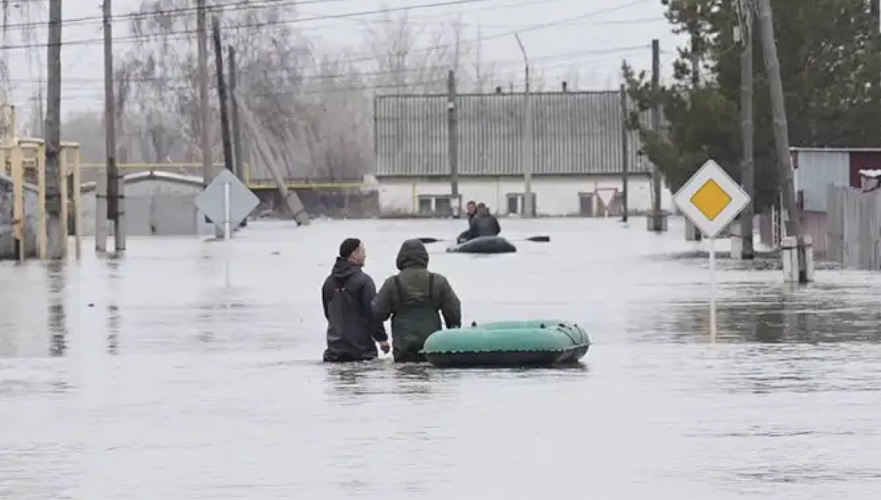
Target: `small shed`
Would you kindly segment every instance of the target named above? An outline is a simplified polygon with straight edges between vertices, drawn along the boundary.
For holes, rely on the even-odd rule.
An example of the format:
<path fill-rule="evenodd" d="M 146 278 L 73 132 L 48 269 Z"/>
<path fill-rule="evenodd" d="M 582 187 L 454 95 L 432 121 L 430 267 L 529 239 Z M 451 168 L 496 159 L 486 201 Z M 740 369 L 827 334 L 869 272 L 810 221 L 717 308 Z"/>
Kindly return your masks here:
<path fill-rule="evenodd" d="M 828 190 L 829 186 L 861 188 L 862 182 L 861 170 L 872 170 L 881 169 L 881 148 L 791 148 L 794 172 L 795 188 L 800 197 L 802 211 L 826 213 Z"/>
<path fill-rule="evenodd" d="M 214 233 L 214 228 L 195 207 L 195 199 L 203 190 L 201 177 L 182 175 L 160 171 L 145 171 L 124 176 L 126 222 L 127 236 L 169 236 L 208 235 Z M 93 236 L 95 232 L 97 199 L 96 194 L 97 186 L 95 182 L 83 183 L 82 189 L 81 216 L 83 234 Z M 108 224 L 108 235 L 112 235 L 112 225 Z"/>
<path fill-rule="evenodd" d="M 800 210 L 802 231 L 812 236 L 817 254 L 826 253 L 827 237 L 827 213 L 829 209 L 829 186 L 861 189 L 865 180 L 860 171 L 872 171 L 881 169 L 881 148 L 804 148 L 796 147 L 791 149 L 795 189 Z M 780 216 L 783 211 L 781 206 L 772 206 L 770 212 L 762 215 L 760 224 L 761 240 L 773 246 L 778 246 L 783 233 L 784 222 Z"/>

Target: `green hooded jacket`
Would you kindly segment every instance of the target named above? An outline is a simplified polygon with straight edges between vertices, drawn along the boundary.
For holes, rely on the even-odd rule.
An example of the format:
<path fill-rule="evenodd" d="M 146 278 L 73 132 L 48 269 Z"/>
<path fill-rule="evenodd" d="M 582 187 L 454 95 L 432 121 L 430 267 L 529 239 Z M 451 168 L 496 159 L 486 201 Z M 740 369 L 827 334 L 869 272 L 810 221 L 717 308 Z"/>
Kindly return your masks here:
<path fill-rule="evenodd" d="M 391 318 L 391 330 L 394 358 L 396 362 L 413 362 L 424 361 L 424 357 L 419 354 L 428 336 L 442 328 L 440 314 L 447 328 L 456 328 L 461 326 L 461 306 L 460 301 L 446 278 L 442 275 L 428 271 L 429 256 L 424 244 L 417 239 L 404 241 L 399 251 L 396 262 L 399 273 L 386 279 L 372 303 L 375 320 L 383 322 Z"/>

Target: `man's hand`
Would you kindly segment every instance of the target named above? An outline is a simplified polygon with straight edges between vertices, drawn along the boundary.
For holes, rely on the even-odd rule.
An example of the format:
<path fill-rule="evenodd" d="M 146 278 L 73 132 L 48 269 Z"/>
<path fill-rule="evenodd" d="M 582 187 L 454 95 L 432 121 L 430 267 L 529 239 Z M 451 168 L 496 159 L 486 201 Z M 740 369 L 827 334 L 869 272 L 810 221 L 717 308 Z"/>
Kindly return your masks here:
<path fill-rule="evenodd" d="M 380 348 L 384 354 L 388 354 L 390 350 L 390 345 L 388 341 L 381 341 L 378 343 Z"/>

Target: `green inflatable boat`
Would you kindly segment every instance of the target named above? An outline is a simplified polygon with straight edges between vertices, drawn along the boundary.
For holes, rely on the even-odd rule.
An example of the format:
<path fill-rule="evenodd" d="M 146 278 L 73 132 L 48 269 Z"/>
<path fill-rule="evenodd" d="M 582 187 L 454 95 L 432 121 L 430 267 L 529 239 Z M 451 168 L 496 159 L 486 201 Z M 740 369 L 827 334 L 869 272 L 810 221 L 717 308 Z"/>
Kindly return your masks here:
<path fill-rule="evenodd" d="M 499 236 L 484 236 L 471 239 L 447 248 L 447 252 L 456 253 L 488 254 L 513 253 L 517 251 L 516 247 L 508 240 Z"/>
<path fill-rule="evenodd" d="M 557 320 L 537 320 L 533 321 L 510 321 L 490 323 L 463 328 L 441 330 L 433 334 L 426 340 L 422 352 L 431 364 L 438 367 L 476 367 L 549 366 L 577 362 L 587 354 L 590 344 L 590 337 L 578 324 Z"/>

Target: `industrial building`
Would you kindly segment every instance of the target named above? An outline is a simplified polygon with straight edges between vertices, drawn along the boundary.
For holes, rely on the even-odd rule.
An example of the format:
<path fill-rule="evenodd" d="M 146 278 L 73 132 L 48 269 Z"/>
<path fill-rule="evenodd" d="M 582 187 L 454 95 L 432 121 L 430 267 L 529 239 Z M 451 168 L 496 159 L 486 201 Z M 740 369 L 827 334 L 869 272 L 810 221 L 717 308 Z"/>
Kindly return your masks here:
<path fill-rule="evenodd" d="M 620 93 L 616 91 L 582 92 L 562 92 L 532 93 L 533 133 L 532 190 L 535 214 L 539 216 L 590 216 L 620 213 L 624 140 L 626 136 L 629 171 L 628 202 L 630 213 L 648 212 L 651 208 L 652 195 L 650 177 L 652 165 L 640 152 L 642 145 L 637 131 L 625 132 Z M 448 96 L 439 95 L 394 95 L 377 97 L 375 103 L 376 175 L 381 213 L 386 216 L 448 215 L 452 210 L 448 131 Z M 525 104 L 524 94 L 494 94 L 457 95 L 458 184 L 461 201 L 482 200 L 498 214 L 519 214 L 523 211 L 525 161 L 523 153 Z M 662 195 L 662 207 L 672 209 L 671 193 L 665 188 Z"/>

